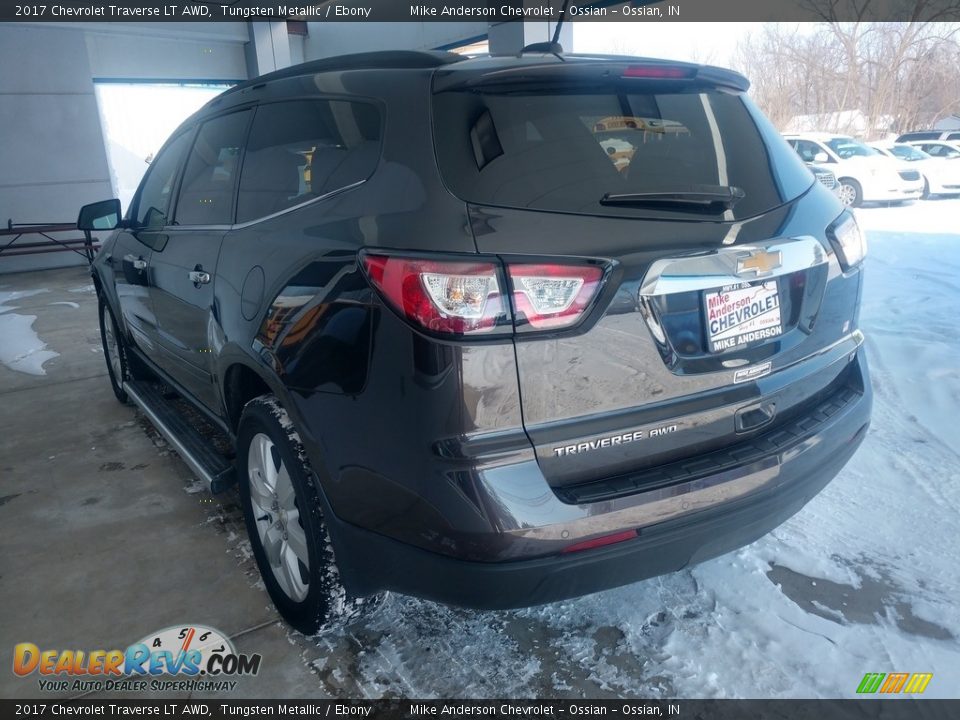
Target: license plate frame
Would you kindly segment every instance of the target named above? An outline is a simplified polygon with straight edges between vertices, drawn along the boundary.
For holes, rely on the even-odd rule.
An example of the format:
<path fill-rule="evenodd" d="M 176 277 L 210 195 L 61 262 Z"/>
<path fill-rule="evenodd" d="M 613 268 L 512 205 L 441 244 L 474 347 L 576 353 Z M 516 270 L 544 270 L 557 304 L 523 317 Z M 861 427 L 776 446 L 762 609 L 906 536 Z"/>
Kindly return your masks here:
<path fill-rule="evenodd" d="M 783 335 L 784 329 L 779 283 L 777 279 L 749 281 L 710 289 L 702 292 L 702 304 L 708 350 L 712 353 L 719 353 L 751 346 Z"/>

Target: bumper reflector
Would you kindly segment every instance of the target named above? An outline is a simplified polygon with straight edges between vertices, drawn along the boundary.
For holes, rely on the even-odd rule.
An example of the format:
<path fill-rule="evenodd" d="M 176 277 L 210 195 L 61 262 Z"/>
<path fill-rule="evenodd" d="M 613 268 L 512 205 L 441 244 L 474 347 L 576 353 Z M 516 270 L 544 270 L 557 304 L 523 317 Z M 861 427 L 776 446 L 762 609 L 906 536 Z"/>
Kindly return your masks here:
<path fill-rule="evenodd" d="M 572 553 L 610 545 L 632 539 L 638 536 L 637 530 L 628 530 L 576 543 L 565 548 L 560 552 L 565 553 Z"/>

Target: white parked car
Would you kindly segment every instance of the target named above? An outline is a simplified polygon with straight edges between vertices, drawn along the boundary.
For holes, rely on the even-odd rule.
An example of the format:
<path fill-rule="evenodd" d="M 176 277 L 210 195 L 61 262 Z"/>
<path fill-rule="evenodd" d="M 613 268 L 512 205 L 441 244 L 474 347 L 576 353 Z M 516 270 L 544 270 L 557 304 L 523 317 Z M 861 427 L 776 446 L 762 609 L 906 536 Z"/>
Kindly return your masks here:
<path fill-rule="evenodd" d="M 884 155 L 902 162 L 904 167 L 913 168 L 919 171 L 923 177 L 925 183 L 923 196 L 954 194 L 960 193 L 960 150 L 954 158 L 934 157 L 920 149 L 919 145 L 924 143 L 907 144 L 903 143 L 874 143 L 870 145 Z"/>
<path fill-rule="evenodd" d="M 834 172 L 840 185 L 839 196 L 844 205 L 856 207 L 865 202 L 883 202 L 912 200 L 922 197 L 924 182 L 922 175 L 916 170 L 901 168 L 897 162 L 876 152 L 866 145 L 850 137 L 826 133 L 804 133 L 784 136 L 805 162 L 826 165 Z"/>

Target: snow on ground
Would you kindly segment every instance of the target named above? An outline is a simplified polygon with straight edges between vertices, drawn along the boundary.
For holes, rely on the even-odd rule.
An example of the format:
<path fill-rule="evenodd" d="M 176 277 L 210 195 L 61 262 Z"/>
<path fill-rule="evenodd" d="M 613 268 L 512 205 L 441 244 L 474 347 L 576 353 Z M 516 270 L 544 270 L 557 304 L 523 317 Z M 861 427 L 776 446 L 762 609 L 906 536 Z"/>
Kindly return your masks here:
<path fill-rule="evenodd" d="M 960 400 L 960 198 L 857 210 L 857 216 L 870 241 L 861 326 L 866 334 L 875 398 L 872 428 L 859 452 L 835 480 L 798 515 L 750 547 L 684 571 L 581 599 L 516 612 L 482 613 L 454 609 L 394 595 L 375 619 L 316 639 L 313 663 L 324 689 L 332 695 L 440 697 L 448 696 L 851 697 L 865 672 L 933 672 L 925 697 L 960 697 L 960 426 L 956 417 Z"/>
<path fill-rule="evenodd" d="M 0 363 L 12 370 L 35 375 L 46 375 L 42 364 L 60 354 L 46 349 L 47 345 L 39 337 L 33 328 L 33 323 L 37 319 L 37 315 L 23 315 L 11 312 L 17 307 L 6 306 L 6 303 L 47 291 L 44 289 L 12 292 L 0 290 Z"/>

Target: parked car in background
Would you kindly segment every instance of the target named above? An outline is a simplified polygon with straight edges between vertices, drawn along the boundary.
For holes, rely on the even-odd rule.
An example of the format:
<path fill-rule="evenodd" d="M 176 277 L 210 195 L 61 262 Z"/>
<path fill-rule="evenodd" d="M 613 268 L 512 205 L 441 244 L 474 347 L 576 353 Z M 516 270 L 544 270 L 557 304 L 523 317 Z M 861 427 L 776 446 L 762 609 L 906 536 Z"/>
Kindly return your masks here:
<path fill-rule="evenodd" d="M 948 141 L 921 141 L 907 141 L 910 146 L 917 148 L 934 158 L 942 159 L 957 160 L 960 156 L 960 142 Z"/>
<path fill-rule="evenodd" d="M 917 131 L 905 133 L 897 138 L 896 143 L 903 143 L 921 140 L 944 140 L 960 142 L 960 130 L 950 130 L 944 131 L 933 130 L 929 131 Z"/>
<path fill-rule="evenodd" d="M 960 193 L 960 162 L 948 162 L 946 158 L 931 156 L 919 148 L 908 144 L 896 143 L 874 143 L 870 145 L 880 153 L 895 160 L 902 162 L 905 167 L 919 170 L 924 180 L 924 188 L 923 197 L 934 195 L 951 194 Z"/>
<path fill-rule="evenodd" d="M 898 202 L 916 199 L 922 196 L 924 184 L 921 174 L 916 170 L 900 168 L 897 163 L 851 137 L 826 133 L 785 134 L 787 141 L 806 163 L 827 164 L 835 174 L 840 185 L 839 196 L 844 205 L 856 207 L 865 202 Z"/>

